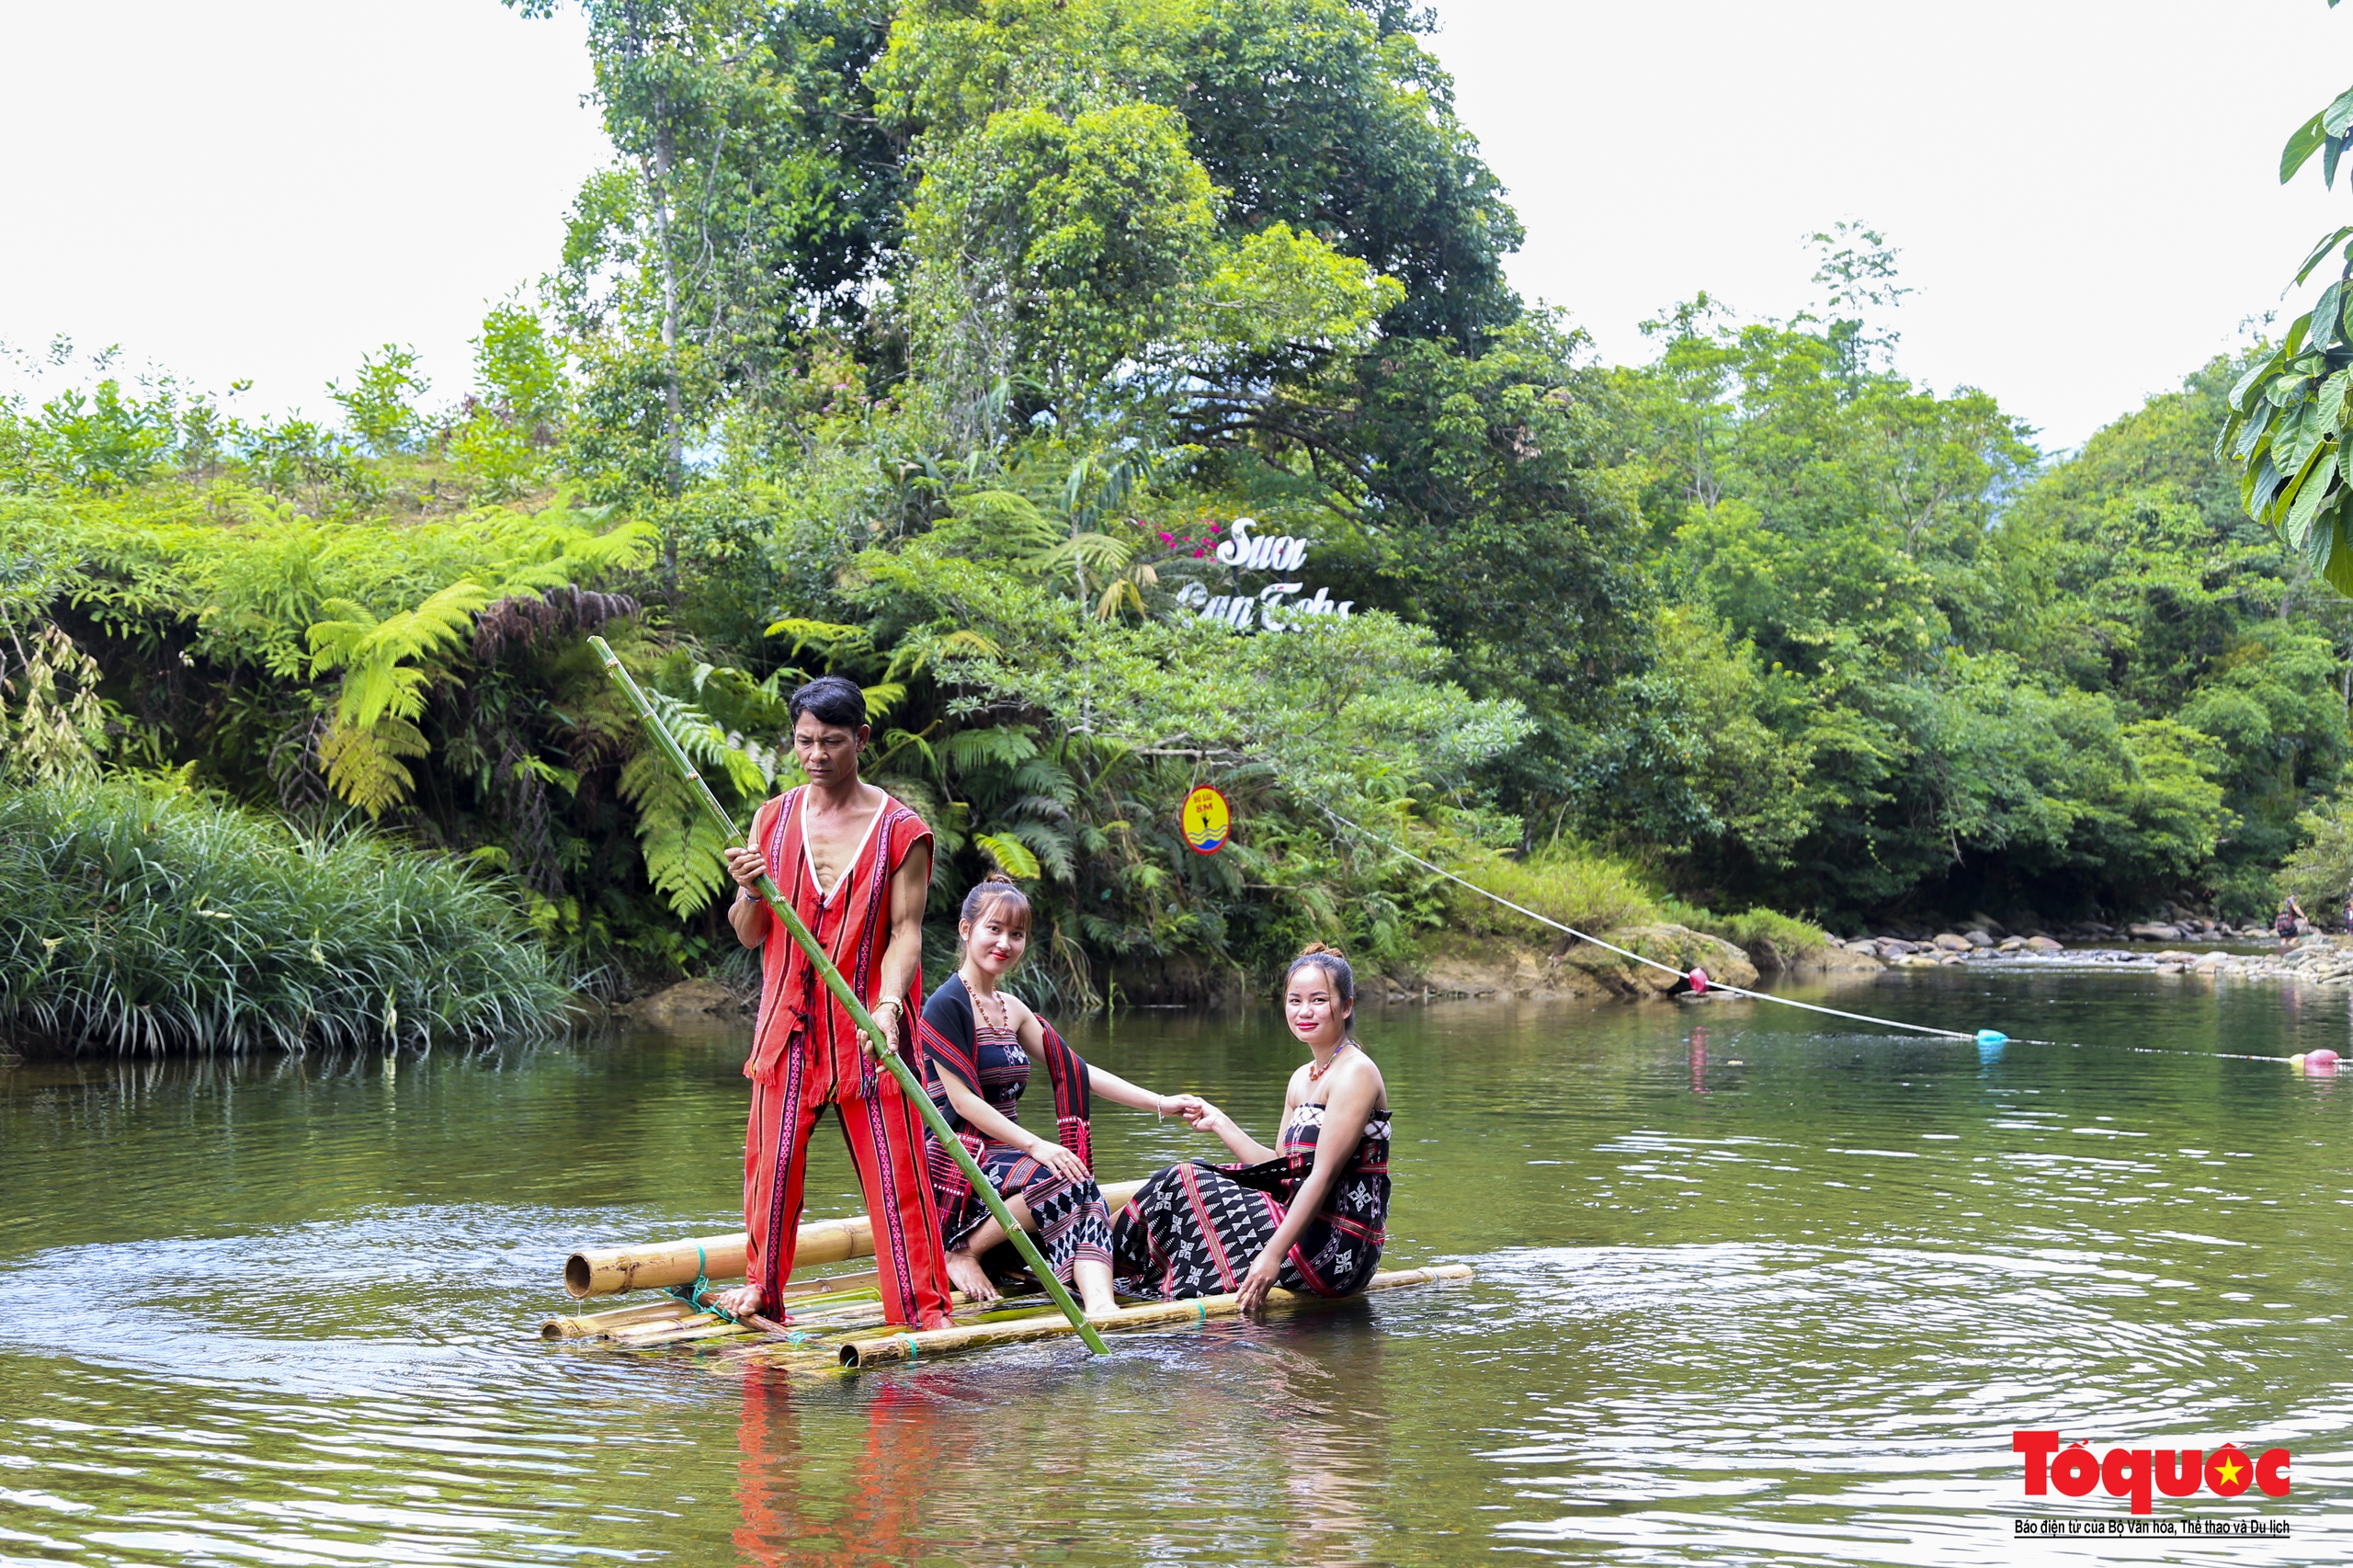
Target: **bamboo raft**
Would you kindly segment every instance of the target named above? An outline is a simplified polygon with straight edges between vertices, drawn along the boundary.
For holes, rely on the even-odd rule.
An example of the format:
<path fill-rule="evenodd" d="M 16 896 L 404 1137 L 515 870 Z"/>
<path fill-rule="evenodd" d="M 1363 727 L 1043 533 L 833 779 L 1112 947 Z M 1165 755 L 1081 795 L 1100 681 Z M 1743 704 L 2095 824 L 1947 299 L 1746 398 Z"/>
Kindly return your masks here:
<path fill-rule="evenodd" d="M 589 1313 L 551 1317 L 540 1325 L 542 1338 L 645 1348 L 688 1345 L 733 1349 L 749 1345 L 748 1358 L 768 1365 L 857 1369 L 1071 1335 L 1077 1330 L 1041 1293 L 972 1302 L 960 1291 L 951 1296 L 955 1325 L 933 1331 L 902 1331 L 886 1324 L 875 1270 L 801 1279 L 788 1284 L 779 1303 L 785 1321 L 731 1322 L 699 1303 L 686 1299 L 686 1288 L 743 1278 L 745 1271 L 745 1236 L 741 1233 L 635 1247 L 585 1250 L 567 1258 L 563 1275 L 566 1292 L 581 1301 L 652 1288 L 671 1290 L 663 1300 Z M 1169 1302 L 1142 1301 L 1088 1320 L 1098 1331 L 1123 1332 L 1190 1327 L 1237 1314 L 1237 1297 L 1229 1294 Z M 874 1254 L 870 1222 L 861 1217 L 804 1224 L 800 1232 L 795 1262 L 821 1268 Z M 1378 1273 L 1366 1286 L 1367 1292 L 1471 1278 L 1471 1268 L 1458 1265 Z M 1277 1289 L 1268 1293 L 1268 1309 L 1294 1310 L 1358 1299 L 1330 1299 Z M 1115 1211 L 1133 1195 L 1141 1182 L 1106 1186 L 1104 1198 Z"/>

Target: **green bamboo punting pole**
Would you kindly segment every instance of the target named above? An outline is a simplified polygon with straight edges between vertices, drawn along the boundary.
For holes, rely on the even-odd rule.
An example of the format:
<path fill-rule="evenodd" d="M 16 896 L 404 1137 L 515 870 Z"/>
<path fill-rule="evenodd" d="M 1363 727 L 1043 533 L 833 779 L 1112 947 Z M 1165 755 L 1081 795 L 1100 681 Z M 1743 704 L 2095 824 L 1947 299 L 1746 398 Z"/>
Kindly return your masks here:
<path fill-rule="evenodd" d="M 952 1133 L 926 1092 L 890 1044 L 888 1036 L 855 994 L 799 916 L 781 902 L 779 891 L 765 870 L 756 885 L 759 895 L 860 1029 L 874 1042 L 876 1055 L 893 1075 L 931 1131 L 947 1149 L 1045 1290 L 1092 1352 L 1107 1353 L 1107 1346 L 958 1138 Z M 660 745 L 695 790 L 730 846 L 741 841 L 741 832 L 604 639 L 594 635 L 588 640 Z M 903 1023 L 912 1031 L 916 1021 L 902 1014 Z"/>

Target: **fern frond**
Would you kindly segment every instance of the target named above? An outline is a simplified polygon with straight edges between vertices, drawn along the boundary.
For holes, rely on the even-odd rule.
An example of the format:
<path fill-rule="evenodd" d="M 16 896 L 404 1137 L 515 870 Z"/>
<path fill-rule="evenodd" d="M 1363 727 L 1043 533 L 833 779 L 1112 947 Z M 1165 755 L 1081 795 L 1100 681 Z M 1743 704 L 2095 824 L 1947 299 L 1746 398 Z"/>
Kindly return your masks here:
<path fill-rule="evenodd" d="M 1038 858 L 1017 837 L 1000 835 L 979 834 L 973 835 L 972 843 L 989 855 L 1002 871 L 1018 881 L 1034 881 L 1040 878 L 1041 870 Z"/>
<path fill-rule="evenodd" d="M 863 627 L 821 621 L 804 618 L 787 617 L 772 622 L 766 630 L 766 636 L 790 636 L 794 641 L 794 652 L 813 645 L 834 658 L 854 658 L 870 654 L 874 651 L 870 633 Z"/>
<path fill-rule="evenodd" d="M 1016 787 L 1030 794 L 1045 796 L 1067 810 L 1076 803 L 1078 793 L 1076 782 L 1065 768 L 1051 759 L 1040 756 L 1023 761 L 1013 771 L 1013 781 Z"/>
<path fill-rule="evenodd" d="M 1048 824 L 1032 818 L 1006 824 L 1006 835 L 1026 846 L 1057 880 L 1071 881 L 1075 873 L 1076 858 L 1069 833 Z"/>
<path fill-rule="evenodd" d="M 319 742 L 319 758 L 330 787 L 341 799 L 366 811 L 371 818 L 381 818 L 384 811 L 401 803 L 415 787 L 414 776 L 399 758 L 428 756 L 430 746 L 415 725 L 404 718 L 384 716 L 367 725 L 351 724 L 338 716 Z"/>
<path fill-rule="evenodd" d="M 638 836 L 649 880 L 677 915 L 691 915 L 704 910 L 727 880 L 722 852 L 728 846 L 688 784 L 661 752 L 648 748 L 623 766 L 619 786 L 620 795 L 636 810 Z"/>
<path fill-rule="evenodd" d="M 1002 725 L 988 728 L 960 731 L 943 743 L 940 749 L 949 765 L 961 772 L 992 766 L 1010 768 L 1040 754 L 1036 741 L 1026 730 Z"/>

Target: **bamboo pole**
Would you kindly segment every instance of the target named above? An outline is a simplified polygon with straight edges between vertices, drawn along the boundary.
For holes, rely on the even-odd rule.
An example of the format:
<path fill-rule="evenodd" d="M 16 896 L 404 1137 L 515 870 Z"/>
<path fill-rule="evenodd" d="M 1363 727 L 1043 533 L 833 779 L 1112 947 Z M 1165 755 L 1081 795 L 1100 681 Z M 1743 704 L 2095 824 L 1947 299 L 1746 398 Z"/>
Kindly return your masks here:
<path fill-rule="evenodd" d="M 575 1299 L 587 1299 L 642 1289 L 663 1289 L 693 1283 L 699 1276 L 712 1281 L 740 1279 L 745 1273 L 746 1236 L 739 1233 L 634 1246 L 581 1250 L 569 1256 L 563 1268 L 564 1290 Z M 795 1266 L 819 1267 L 874 1255 L 870 1219 L 861 1215 L 804 1223 L 799 1228 Z M 1108 1206 L 1116 1214 L 1143 1185 L 1142 1180 L 1113 1184 L 1101 1189 Z M 785 1289 L 788 1301 L 800 1288 L 790 1285 Z"/>
<path fill-rule="evenodd" d="M 1031 1241 L 1012 1218 L 1006 1207 L 899 1054 L 892 1047 L 890 1039 L 845 981 L 796 913 L 784 903 L 772 879 L 764 870 L 756 887 L 774 919 L 779 920 L 858 1028 L 872 1040 L 874 1055 L 896 1080 L 930 1131 L 957 1163 L 964 1176 L 1090 1351 L 1106 1354 L 1107 1347 Z M 592 636 L 589 642 L 675 766 L 699 794 L 705 809 L 722 831 L 722 841 L 733 845 L 742 837 L 739 830 L 604 639 Z M 902 1025 L 912 1030 L 916 1020 L 902 1016 Z"/>
<path fill-rule="evenodd" d="M 858 1369 L 1058 1336 L 1072 1332 L 1069 1324 L 1043 1316 L 1008 1323 L 970 1325 L 934 1331 L 896 1334 L 843 1343 L 836 1355 L 842 1367 Z M 1228 1294 L 1128 1308 L 1090 1320 L 1099 1329 L 1117 1332 L 1195 1324 L 1238 1312 L 1238 1294 Z M 1468 1266 L 1455 1265 L 1376 1274 L 1364 1289 L 1368 1292 L 1471 1278 L 1472 1271 Z M 1290 1308 L 1326 1305 L 1356 1297 L 1332 1299 L 1279 1289 L 1268 1291 L 1267 1306 Z"/>

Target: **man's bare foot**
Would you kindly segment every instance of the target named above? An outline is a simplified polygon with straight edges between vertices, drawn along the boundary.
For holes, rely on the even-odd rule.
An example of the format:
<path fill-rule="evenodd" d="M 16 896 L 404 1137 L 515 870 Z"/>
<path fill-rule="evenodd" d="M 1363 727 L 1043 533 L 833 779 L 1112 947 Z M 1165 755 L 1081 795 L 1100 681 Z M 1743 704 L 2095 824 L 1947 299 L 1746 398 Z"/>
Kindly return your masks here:
<path fill-rule="evenodd" d="M 951 1281 L 971 1301 L 985 1301 L 996 1300 L 1000 1294 L 975 1256 L 969 1250 L 947 1251 L 945 1260 Z"/>
<path fill-rule="evenodd" d="M 763 1299 L 760 1288 L 756 1285 L 746 1284 L 717 1295 L 712 1301 L 720 1311 L 733 1318 L 741 1319 L 760 1312 Z"/>

